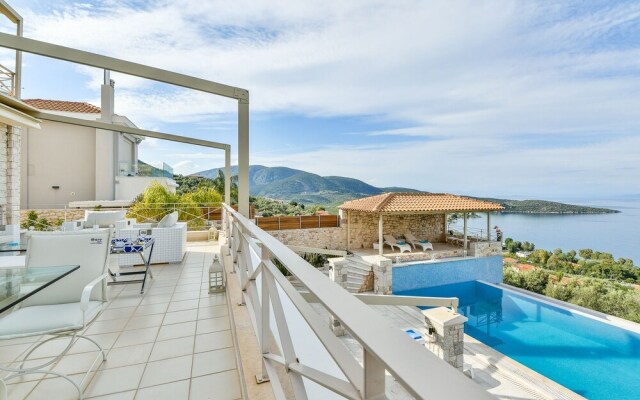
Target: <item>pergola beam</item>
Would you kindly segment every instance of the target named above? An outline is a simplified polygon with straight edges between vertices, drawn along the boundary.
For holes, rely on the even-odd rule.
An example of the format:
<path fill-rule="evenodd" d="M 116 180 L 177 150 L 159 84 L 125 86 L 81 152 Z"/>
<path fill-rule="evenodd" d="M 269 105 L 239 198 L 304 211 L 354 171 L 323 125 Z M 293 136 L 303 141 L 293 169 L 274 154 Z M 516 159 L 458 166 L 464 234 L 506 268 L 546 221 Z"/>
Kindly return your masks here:
<path fill-rule="evenodd" d="M 182 74 L 119 59 L 27 38 L 21 37 L 21 24 L 18 30 L 18 36 L 4 33 L 0 33 L 0 46 L 13 49 L 19 52 L 25 52 L 74 63 L 122 73 L 169 84 L 225 97 L 237 100 L 239 105 L 238 112 L 238 205 L 240 213 L 249 218 L 249 186 L 248 181 L 249 159 L 249 94 L 248 90 Z M 224 149 L 226 145 L 213 142 L 167 134 L 163 134 L 158 138 L 174 141 Z M 158 137 L 158 132 L 148 131 L 144 134 L 140 130 L 137 134 L 150 137 Z M 230 170 L 225 162 L 226 179 L 230 179 L 229 174 Z M 133 133 L 119 127 L 111 130 Z M 230 186 L 229 182 L 225 182 L 225 186 Z M 5 3 L 1 0 L 0 6 Z M 0 12 L 5 10 L 0 7 Z M 229 158 L 225 152 L 225 158 Z"/>
<path fill-rule="evenodd" d="M 178 142 L 225 150 L 230 148 L 229 144 L 188 137 L 154 131 L 147 130 L 111 123 L 103 122 L 95 120 L 89 120 L 49 113 L 38 111 L 28 113 L 38 119 L 70 124 L 98 129 L 127 133 L 140 136 L 149 137 Z"/>
<path fill-rule="evenodd" d="M 247 90 L 211 81 L 153 67 L 98 54 L 76 49 L 0 32 L 0 43 L 4 47 L 61 60 L 108 70 L 183 87 L 239 100 L 249 101 L 249 94 Z"/>

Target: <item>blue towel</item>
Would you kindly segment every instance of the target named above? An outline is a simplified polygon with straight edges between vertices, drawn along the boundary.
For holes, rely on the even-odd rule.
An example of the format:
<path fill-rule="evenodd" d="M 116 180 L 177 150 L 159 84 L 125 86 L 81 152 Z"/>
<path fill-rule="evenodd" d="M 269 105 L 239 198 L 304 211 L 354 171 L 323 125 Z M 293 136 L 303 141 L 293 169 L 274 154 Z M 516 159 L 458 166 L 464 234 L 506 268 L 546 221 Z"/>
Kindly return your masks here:
<path fill-rule="evenodd" d="M 415 341 L 422 340 L 422 335 L 421 335 L 413 330 L 414 329 L 408 329 L 404 331 L 407 334 Z"/>
<path fill-rule="evenodd" d="M 418 242 L 423 243 L 429 243 L 429 241 L 427 240 L 421 240 Z"/>
<path fill-rule="evenodd" d="M 403 241 L 397 241 L 396 244 L 399 245 L 404 245 L 407 243 Z"/>

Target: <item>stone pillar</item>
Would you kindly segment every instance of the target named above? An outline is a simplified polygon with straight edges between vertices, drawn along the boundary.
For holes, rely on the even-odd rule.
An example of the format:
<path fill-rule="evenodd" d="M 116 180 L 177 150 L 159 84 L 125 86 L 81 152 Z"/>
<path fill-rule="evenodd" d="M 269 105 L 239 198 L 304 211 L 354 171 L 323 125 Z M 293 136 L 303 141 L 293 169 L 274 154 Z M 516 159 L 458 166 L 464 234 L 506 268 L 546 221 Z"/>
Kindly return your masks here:
<path fill-rule="evenodd" d="M 329 278 L 334 282 L 346 290 L 347 288 L 347 284 L 348 272 L 346 266 L 346 260 L 342 257 L 337 257 L 328 259 L 329 267 Z"/>
<path fill-rule="evenodd" d="M 6 155 L 7 153 L 6 174 L 6 181 L 7 195 L 6 200 L 7 208 L 6 223 L 9 225 L 14 225 L 14 229 L 19 229 L 20 219 L 20 183 L 21 171 L 20 167 L 21 159 L 20 155 L 21 149 L 21 133 L 19 128 L 9 126 L 7 130 Z"/>
<path fill-rule="evenodd" d="M 7 154 L 7 125 L 0 123 L 0 225 L 6 224 L 9 218 L 10 211 L 7 206 L 8 189 L 7 184 L 8 171 Z"/>
<path fill-rule="evenodd" d="M 464 323 L 468 320 L 464 315 L 454 313 L 450 308 L 439 307 L 422 311 L 429 334 L 426 341 L 425 346 L 437 356 L 461 371 L 463 370 Z"/>
<path fill-rule="evenodd" d="M 384 257 L 376 256 L 376 260 L 371 260 L 373 265 L 374 279 L 374 293 L 387 295 L 392 294 L 392 261 Z"/>

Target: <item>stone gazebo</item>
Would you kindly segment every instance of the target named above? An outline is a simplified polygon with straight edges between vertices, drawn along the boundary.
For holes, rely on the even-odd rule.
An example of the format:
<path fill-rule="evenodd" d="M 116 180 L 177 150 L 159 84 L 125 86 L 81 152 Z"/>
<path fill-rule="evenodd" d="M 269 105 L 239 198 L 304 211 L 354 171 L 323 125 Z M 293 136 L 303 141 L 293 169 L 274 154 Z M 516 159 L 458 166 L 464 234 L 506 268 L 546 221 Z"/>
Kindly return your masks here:
<path fill-rule="evenodd" d="M 464 234 L 460 240 L 465 256 L 468 243 L 467 217 L 469 213 L 487 212 L 487 241 L 490 242 L 490 213 L 504 210 L 500 204 L 450 194 L 436 193 L 422 193 L 418 192 L 402 193 L 393 192 L 345 202 L 339 207 L 343 221 L 347 220 L 347 250 L 363 249 L 372 248 L 375 243 L 384 244 L 383 235 L 390 234 L 396 237 L 402 236 L 408 231 L 420 239 L 426 239 L 434 243 L 444 243 L 447 239 L 447 214 L 454 213 L 462 213 L 464 217 Z M 383 245 L 378 245 L 378 255 L 383 256 Z"/>

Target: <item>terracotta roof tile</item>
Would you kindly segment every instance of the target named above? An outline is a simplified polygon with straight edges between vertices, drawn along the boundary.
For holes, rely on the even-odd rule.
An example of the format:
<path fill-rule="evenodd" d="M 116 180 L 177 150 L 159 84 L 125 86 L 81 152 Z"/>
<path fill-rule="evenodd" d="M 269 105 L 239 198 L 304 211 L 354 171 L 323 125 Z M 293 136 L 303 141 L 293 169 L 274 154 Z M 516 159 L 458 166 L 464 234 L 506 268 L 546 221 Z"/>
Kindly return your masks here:
<path fill-rule="evenodd" d="M 393 192 L 374 196 L 348 201 L 339 206 L 340 209 L 366 212 L 385 213 L 437 212 L 492 211 L 500 211 L 504 209 L 500 204 L 476 199 L 449 194 L 439 193 L 401 193 Z"/>
<path fill-rule="evenodd" d="M 66 112 L 85 113 L 100 113 L 101 109 L 98 107 L 85 102 L 64 101 L 58 100 L 34 99 L 26 99 L 22 101 L 33 107 L 44 110 L 62 111 Z"/>

